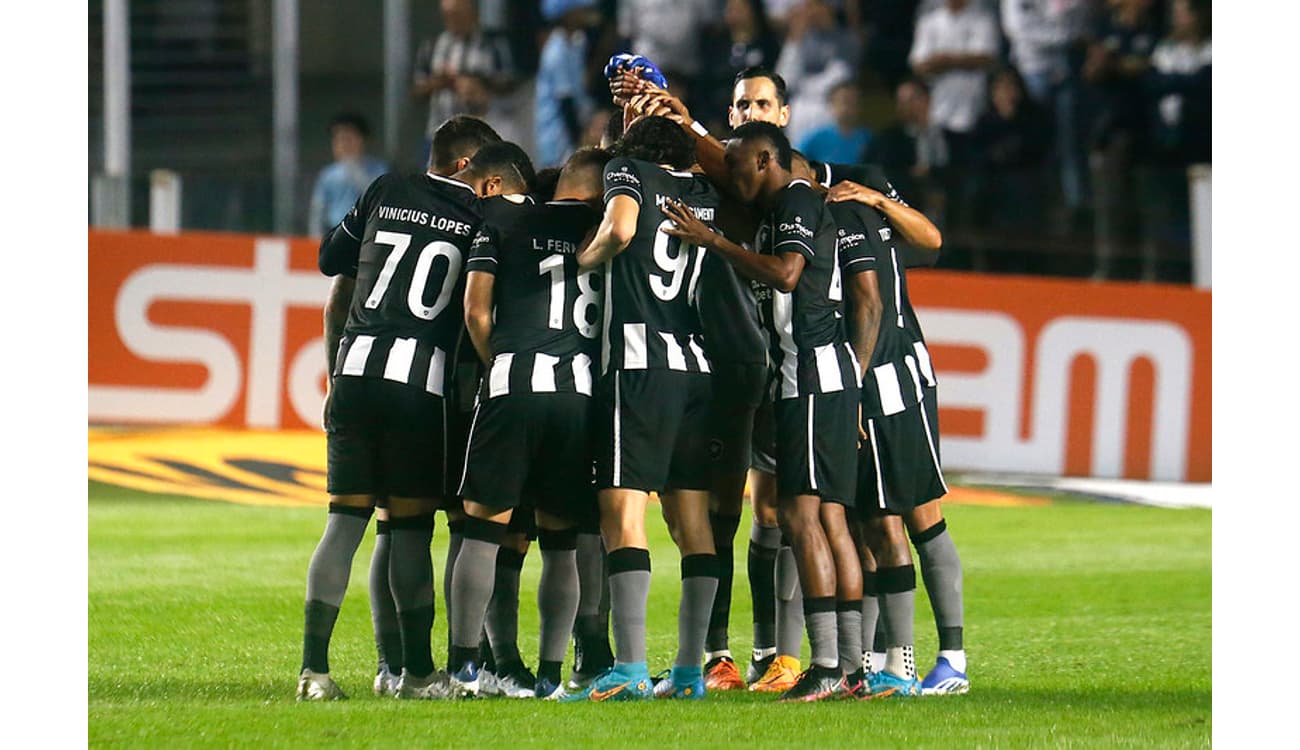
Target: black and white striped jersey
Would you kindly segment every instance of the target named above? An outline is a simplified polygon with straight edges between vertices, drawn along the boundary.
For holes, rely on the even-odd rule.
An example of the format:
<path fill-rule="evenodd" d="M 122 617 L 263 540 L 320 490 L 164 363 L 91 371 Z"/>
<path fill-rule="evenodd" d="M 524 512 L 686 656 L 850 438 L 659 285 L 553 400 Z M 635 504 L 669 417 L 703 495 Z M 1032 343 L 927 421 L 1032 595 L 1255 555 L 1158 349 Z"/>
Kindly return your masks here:
<path fill-rule="evenodd" d="M 908 298 L 906 272 L 889 223 L 881 213 L 863 204 L 855 202 L 838 202 L 829 204 L 838 227 L 837 240 L 840 263 L 846 278 L 867 271 L 875 272 L 882 308 L 878 334 L 861 390 L 862 418 L 893 415 L 923 401 L 923 369 L 933 378 L 928 353 L 915 334 L 920 329 L 907 321 L 915 319 Z"/>
<path fill-rule="evenodd" d="M 773 398 L 785 399 L 814 394 L 835 392 L 858 386 L 858 363 L 847 337 L 842 312 L 842 278 L 836 250 L 836 225 L 822 196 L 815 192 L 806 180 L 794 180 L 774 196 L 772 206 L 759 228 L 756 244 L 760 253 L 770 255 L 797 252 L 805 258 L 806 264 L 794 291 L 784 293 L 756 282 L 752 284 L 760 305 L 760 312 L 769 337 L 769 357 L 775 372 Z"/>
<path fill-rule="evenodd" d="M 666 169 L 648 162 L 621 157 L 611 160 L 605 168 L 605 204 L 620 196 L 628 196 L 641 205 L 634 236 L 627 248 L 609 261 L 603 269 L 606 293 L 602 334 L 601 371 L 661 369 L 689 372 L 709 372 L 710 366 L 702 345 L 702 329 L 695 301 L 705 251 L 661 231 L 672 224 L 659 209 L 668 198 L 682 200 L 704 223 L 713 223 L 720 195 L 703 175 Z"/>
<path fill-rule="evenodd" d="M 488 398 L 520 393 L 576 393 L 591 396 L 601 317 L 602 279 L 596 270 L 580 271 L 575 258 L 589 232 L 599 224 L 601 214 L 587 203 L 574 200 L 536 204 L 531 199 L 495 198 L 484 201 L 484 221 L 474 241 L 466 271 L 493 274 L 494 323 L 490 339 L 493 358 L 479 393 Z"/>
<path fill-rule="evenodd" d="M 356 287 L 334 369 L 334 376 L 379 377 L 421 388 L 440 397 L 447 393 L 447 375 L 463 326 L 464 262 L 481 221 L 477 198 L 471 186 L 453 179 L 429 174 L 405 176 L 390 174 L 376 179 L 321 245 L 320 268 L 326 274 L 356 274 Z"/>

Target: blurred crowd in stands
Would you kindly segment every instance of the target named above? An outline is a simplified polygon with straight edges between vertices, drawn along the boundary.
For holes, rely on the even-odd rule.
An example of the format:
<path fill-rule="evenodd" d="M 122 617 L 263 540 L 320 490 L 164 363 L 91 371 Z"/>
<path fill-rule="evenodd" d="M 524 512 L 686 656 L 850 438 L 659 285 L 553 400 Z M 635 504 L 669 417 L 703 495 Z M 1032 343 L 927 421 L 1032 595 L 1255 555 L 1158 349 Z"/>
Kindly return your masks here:
<path fill-rule="evenodd" d="M 629 51 L 647 56 L 662 68 L 673 91 L 712 132 L 724 137 L 734 74 L 748 65 L 767 65 L 786 79 L 792 113 L 788 128 L 792 143 L 814 160 L 881 163 L 907 201 L 927 213 L 945 233 L 945 252 L 939 266 L 992 271 L 1186 282 L 1190 277 L 1188 166 L 1211 163 L 1211 17 L 1209 0 L 543 0 L 538 2 L 439 0 L 442 31 L 416 52 L 412 95 L 428 112 L 426 139 L 444 118 L 462 111 L 480 116 L 532 154 L 538 168 L 560 164 L 576 146 L 598 142 L 611 106 L 602 68 L 613 53 Z"/>

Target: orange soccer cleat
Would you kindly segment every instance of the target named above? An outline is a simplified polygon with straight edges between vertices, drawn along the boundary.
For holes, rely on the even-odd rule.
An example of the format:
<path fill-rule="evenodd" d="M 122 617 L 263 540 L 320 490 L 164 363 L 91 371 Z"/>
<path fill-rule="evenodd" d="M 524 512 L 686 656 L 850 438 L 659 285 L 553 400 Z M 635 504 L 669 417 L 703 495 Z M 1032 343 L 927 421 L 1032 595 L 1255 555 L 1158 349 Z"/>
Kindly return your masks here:
<path fill-rule="evenodd" d="M 743 690 L 746 686 L 733 659 L 725 655 L 712 660 L 705 668 L 705 686 L 707 691 Z"/>
<path fill-rule="evenodd" d="M 799 660 L 793 656 L 779 655 L 772 662 L 762 677 L 756 682 L 749 686 L 749 691 L 762 692 L 774 692 L 783 693 L 793 687 L 797 681 L 801 673 Z"/>

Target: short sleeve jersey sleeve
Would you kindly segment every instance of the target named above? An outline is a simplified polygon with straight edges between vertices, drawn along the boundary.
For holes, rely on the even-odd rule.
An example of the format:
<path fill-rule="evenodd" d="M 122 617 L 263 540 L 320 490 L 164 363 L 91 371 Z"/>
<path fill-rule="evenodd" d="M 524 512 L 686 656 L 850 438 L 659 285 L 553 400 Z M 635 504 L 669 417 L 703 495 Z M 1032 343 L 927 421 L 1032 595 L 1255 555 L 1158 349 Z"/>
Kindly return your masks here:
<path fill-rule="evenodd" d="M 831 212 L 838 226 L 836 244 L 841 270 L 847 275 L 878 270 L 878 250 L 871 234 L 875 229 L 864 222 L 860 210 L 854 206 L 846 204 L 831 204 Z"/>
<path fill-rule="evenodd" d="M 496 230 L 485 224 L 479 227 L 472 241 L 467 262 L 465 268 L 467 272 L 478 271 L 495 275 L 498 265 L 499 241 Z"/>
<path fill-rule="evenodd" d="M 608 204 L 613 198 L 619 195 L 625 195 L 634 199 L 638 204 L 642 204 L 642 179 L 636 164 L 632 160 L 625 157 L 619 157 L 608 162 L 604 173 L 604 203 Z"/>
<path fill-rule="evenodd" d="M 815 257 L 814 240 L 819 220 L 825 204 L 815 191 L 806 185 L 800 184 L 787 189 L 772 213 L 772 253 L 798 252 L 810 261 Z"/>

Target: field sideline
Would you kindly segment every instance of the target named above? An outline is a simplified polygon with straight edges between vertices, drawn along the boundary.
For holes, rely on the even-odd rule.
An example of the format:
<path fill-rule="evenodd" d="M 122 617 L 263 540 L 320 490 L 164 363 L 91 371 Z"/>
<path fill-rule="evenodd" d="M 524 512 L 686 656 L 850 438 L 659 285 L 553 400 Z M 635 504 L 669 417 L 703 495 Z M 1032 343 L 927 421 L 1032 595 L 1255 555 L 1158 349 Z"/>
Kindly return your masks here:
<path fill-rule="evenodd" d="M 359 551 L 331 653 L 334 675 L 353 700 L 334 704 L 296 704 L 292 695 L 300 657 L 304 574 L 324 521 L 323 509 L 248 506 L 146 493 L 89 482 L 89 743 L 96 746 L 303 746 L 317 741 L 359 746 L 541 745 L 564 747 L 656 742 L 696 747 L 791 746 L 811 742 L 865 742 L 882 747 L 1205 747 L 1211 738 L 1211 512 L 1074 502 L 1059 496 L 1047 506 L 995 507 L 952 505 L 946 511 L 966 569 L 967 636 L 973 692 L 963 697 L 787 706 L 753 694 L 711 694 L 703 704 L 556 705 L 499 700 L 411 704 L 375 698 L 369 691 L 374 655 L 366 594 L 366 572 L 373 534 Z M 654 571 L 648 646 L 652 669 L 667 666 L 674 649 L 678 569 L 663 523 L 651 518 Z M 535 657 L 537 559 L 531 555 L 523 578 L 521 634 L 523 653 Z M 750 632 L 743 545 L 739 545 L 732 648 L 739 655 L 747 653 Z M 917 592 L 917 663 L 929 666 L 936 646 L 927 598 Z M 443 661 L 446 622 L 440 610 L 434 630 L 435 656 Z M 447 539 L 440 519 L 433 552 L 440 567 Z"/>

